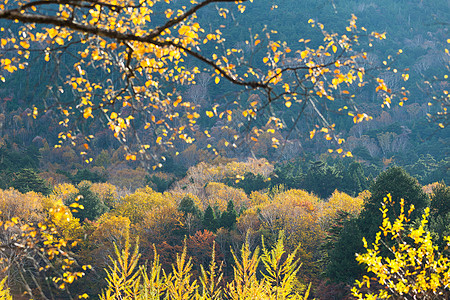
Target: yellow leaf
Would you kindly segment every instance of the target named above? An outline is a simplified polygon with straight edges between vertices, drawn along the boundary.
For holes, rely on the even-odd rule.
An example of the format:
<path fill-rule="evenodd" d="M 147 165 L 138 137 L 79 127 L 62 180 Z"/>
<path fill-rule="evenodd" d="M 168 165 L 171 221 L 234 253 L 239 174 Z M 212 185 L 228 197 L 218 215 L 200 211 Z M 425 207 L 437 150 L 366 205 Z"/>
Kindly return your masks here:
<path fill-rule="evenodd" d="M 136 155 L 128 154 L 126 156 L 126 160 L 131 160 L 135 161 L 136 159 Z"/>
<path fill-rule="evenodd" d="M 115 119 L 119 116 L 118 115 L 116 112 L 112 112 L 110 117 L 111 119 Z"/>
<path fill-rule="evenodd" d="M 358 70 L 357 74 L 359 78 L 360 82 L 363 82 L 363 73 L 359 71 Z"/>
<path fill-rule="evenodd" d="M 301 58 L 303 59 L 308 55 L 309 51 L 307 50 L 305 50 L 301 52 Z"/>
<path fill-rule="evenodd" d="M 58 37 L 56 37 L 55 40 L 56 43 L 60 45 L 64 45 L 64 40 L 62 38 Z"/>
<path fill-rule="evenodd" d="M 182 99 L 180 96 L 173 104 L 174 107 L 176 107 L 180 104 L 178 103 L 181 103 Z"/>
<path fill-rule="evenodd" d="M 211 118 L 212 117 L 214 116 L 214 113 L 211 111 L 206 111 L 206 115 Z"/>
<path fill-rule="evenodd" d="M 217 85 L 220 81 L 220 77 L 216 76 L 215 81 L 215 82 Z"/>
<path fill-rule="evenodd" d="M 92 117 L 92 108 L 90 107 L 88 107 L 84 109 L 83 117 L 86 119 L 89 119 L 87 118 Z"/>
<path fill-rule="evenodd" d="M 270 60 L 269 59 L 268 57 L 264 57 L 263 60 L 264 63 L 266 63 Z"/>
<path fill-rule="evenodd" d="M 21 41 L 20 44 L 23 48 L 28 49 L 30 46 L 28 42 L 26 41 Z"/>
<path fill-rule="evenodd" d="M 287 108 L 291 107 L 292 103 L 293 102 L 287 101 L 285 104 Z"/>
<path fill-rule="evenodd" d="M 68 12 L 64 11 L 61 13 L 61 15 L 64 19 L 68 19 L 70 16 Z"/>
<path fill-rule="evenodd" d="M 58 31 L 57 30 L 53 28 L 48 28 L 50 29 L 46 29 L 48 34 L 49 34 L 50 38 L 53 39 L 58 33 Z"/>
<path fill-rule="evenodd" d="M 156 143 L 159 144 L 161 143 L 162 139 L 162 137 L 159 137 L 156 139 Z"/>
<path fill-rule="evenodd" d="M 310 132 L 310 139 L 312 139 L 314 137 L 316 130 L 315 129 L 311 131 Z"/>

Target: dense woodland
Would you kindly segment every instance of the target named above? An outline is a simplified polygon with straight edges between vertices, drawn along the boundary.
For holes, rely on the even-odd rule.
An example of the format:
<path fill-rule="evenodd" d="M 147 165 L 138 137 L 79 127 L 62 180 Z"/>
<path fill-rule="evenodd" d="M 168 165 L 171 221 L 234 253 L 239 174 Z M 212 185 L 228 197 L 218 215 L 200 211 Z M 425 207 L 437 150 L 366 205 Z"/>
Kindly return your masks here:
<path fill-rule="evenodd" d="M 165 88 L 191 104 L 173 109 L 188 125 L 189 135 L 174 141 L 165 141 L 166 129 L 156 122 L 150 129 L 143 117 L 137 117 L 129 131 L 121 135 L 111 130 L 111 120 L 86 116 L 86 110 L 80 109 L 79 120 L 68 125 L 61 119 L 70 114 L 62 104 L 78 99 L 76 80 L 69 81 L 76 58 L 54 49 L 44 55 L 32 52 L 26 69 L 11 73 L 2 63 L 0 93 L 0 297 L 23 299 L 257 299 L 376 299 L 391 295 L 396 299 L 444 299 L 450 297 L 450 260 L 448 251 L 450 231 L 450 129 L 447 125 L 449 54 L 449 1 L 368 1 L 321 0 L 306 4 L 288 0 L 282 2 L 261 0 L 248 5 L 244 14 L 234 11 L 235 2 L 206 6 L 196 16 L 203 27 L 223 28 L 222 39 L 252 57 L 256 74 L 265 68 L 259 46 L 279 40 L 287 45 L 299 44 L 299 37 L 310 40 L 309 48 L 320 47 L 323 38 L 308 20 L 321 23 L 329 32 L 342 32 L 354 14 L 367 31 L 386 32 L 386 38 L 372 45 L 356 44 L 357 51 L 365 53 L 365 76 L 380 77 L 393 90 L 401 90 L 409 99 L 390 103 L 381 97 L 374 83 L 349 88 L 340 95 L 354 94 L 360 108 L 372 117 L 357 122 L 332 101 L 319 107 L 320 114 L 333 119 L 333 126 L 319 126 L 313 109 L 307 107 L 298 123 L 296 104 L 270 103 L 270 113 L 279 117 L 275 123 L 259 119 L 246 123 L 244 107 L 261 100 L 265 95 L 248 88 L 243 93 L 240 86 L 224 80 L 215 80 L 206 69 L 198 73 L 193 84 L 169 84 Z M 134 107 L 122 105 L 115 114 L 125 118 L 134 115 Z M 17 24 L 1 19 L 0 24 L 9 32 L 20 32 Z M 131 153 L 148 142 L 149 156 Z M 96 79 L 107 81 L 103 69 L 92 67 Z M 259 138 L 240 138 L 257 129 Z M 2 39 L 1 57 L 10 57 Z M 204 52 L 215 48 L 205 43 Z M 196 65 L 188 56 L 186 65 Z M 152 22 L 163 19 L 162 12 Z M 75 54 L 82 46 L 75 43 Z M 228 117 L 217 117 L 222 110 Z"/>
<path fill-rule="evenodd" d="M 190 259 L 192 280 L 201 276 L 202 268 L 208 268 L 213 253 L 223 275 L 217 284 L 224 287 L 234 279 L 237 262 L 234 257 L 244 245 L 251 251 L 263 247 L 270 249 L 275 246 L 281 234 L 284 238 L 284 251 L 296 254 L 295 258 L 301 262 L 300 271 L 295 273 L 294 290 L 303 294 L 311 283 L 310 295 L 322 299 L 347 298 L 354 281 L 364 274 L 365 268 L 356 262 L 354 253 L 364 253 L 362 237 L 372 242 L 382 221 L 380 204 L 389 192 L 395 204 L 391 217 L 398 215 L 400 198 L 405 199 L 406 207 L 413 204 L 415 208 L 410 220 L 420 219 L 424 207 L 431 206 L 428 229 L 433 235 L 433 241 L 441 251 L 446 251 L 444 236 L 449 235 L 450 199 L 450 188 L 443 182 L 422 186 L 401 167 L 391 167 L 369 182 L 360 163 L 352 161 L 346 169 L 341 160 L 332 165 L 321 161 L 312 163 L 306 173 L 293 172 L 294 167 L 301 170 L 301 162 L 275 167 L 265 159 L 251 159 L 245 162 L 217 161 L 213 164 L 203 163 L 190 167 L 183 179 L 176 180 L 174 175 L 161 172 L 143 178 L 147 185 L 133 191 L 107 182 L 102 174 L 84 169 L 71 176 L 72 183 L 61 183 L 51 186 L 31 168 L 16 172 L 11 188 L 1 191 L 1 210 L 5 221 L 16 216 L 17 227 L 25 222 L 41 223 L 50 222 L 54 227 L 56 236 L 67 241 L 78 241 L 69 247 L 72 259 L 76 259 L 78 272 L 85 266 L 84 276 L 68 287 L 63 285 L 59 293 L 65 290 L 75 294 L 82 291 L 94 298 L 107 288 L 106 270 L 115 254 L 115 247 L 122 249 L 139 238 L 139 264 L 143 266 L 155 261 L 155 250 L 161 270 L 169 273 L 183 251 Z M 36 269 L 42 262 L 35 252 L 40 240 L 33 247 L 22 249 L 13 247 L 2 253 L 10 258 L 4 264 L 8 271 L 8 285 L 15 295 L 28 291 L 36 293 L 39 285 L 44 295 L 58 295 L 57 287 L 45 286 L 45 276 L 59 274 L 51 268 L 47 271 Z M 2 238 L 5 242 L 15 231 L 5 230 Z M 329 188 L 335 182 L 346 192 Z"/>

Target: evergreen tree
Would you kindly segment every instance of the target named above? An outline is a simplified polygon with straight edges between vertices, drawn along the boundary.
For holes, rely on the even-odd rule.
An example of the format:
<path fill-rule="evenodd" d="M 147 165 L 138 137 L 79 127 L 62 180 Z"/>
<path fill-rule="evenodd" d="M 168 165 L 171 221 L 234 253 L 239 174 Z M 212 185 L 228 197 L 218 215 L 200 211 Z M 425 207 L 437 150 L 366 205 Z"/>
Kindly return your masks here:
<path fill-rule="evenodd" d="M 304 188 L 308 191 L 312 192 L 320 197 L 324 199 L 328 198 L 333 192 L 336 189 L 340 187 L 342 180 L 342 174 L 338 168 L 333 166 L 329 166 L 326 162 L 320 161 L 312 163 L 305 178 L 304 184 Z"/>
<path fill-rule="evenodd" d="M 107 178 L 107 174 L 101 174 L 97 172 L 88 170 L 89 169 L 79 169 L 75 175 L 69 177 L 75 185 L 85 180 L 88 181 L 95 183 L 98 182 L 106 182 Z"/>
<path fill-rule="evenodd" d="M 345 172 L 345 176 L 343 177 L 342 190 L 351 195 L 356 195 L 362 191 L 368 188 L 368 181 L 364 174 L 364 170 L 361 164 L 354 161 L 349 164 L 347 169 Z"/>
<path fill-rule="evenodd" d="M 357 218 L 353 218 L 344 222 L 343 221 L 343 226 L 335 239 L 333 244 L 329 245 L 328 254 L 328 262 L 325 273 L 329 279 L 335 282 L 340 282 L 350 284 L 363 273 L 364 269 L 355 261 L 355 253 L 359 253 L 365 251 L 362 242 L 363 235 L 359 227 L 358 220 Z"/>
<path fill-rule="evenodd" d="M 223 227 L 230 230 L 233 229 L 236 223 L 237 219 L 237 213 L 234 207 L 234 204 L 232 200 L 229 200 L 228 204 L 227 205 L 227 210 L 222 213 L 220 219 L 219 226 L 217 227 Z"/>
<path fill-rule="evenodd" d="M 225 179 L 225 184 L 229 185 L 230 186 L 243 189 L 247 194 L 250 194 L 251 192 L 261 190 L 269 187 L 269 182 L 266 182 L 264 178 L 261 174 L 256 174 L 256 175 L 250 172 L 246 172 L 244 175 L 244 179 L 243 179 L 236 183 L 235 178 L 229 178 Z"/>
<path fill-rule="evenodd" d="M 391 194 L 393 207 L 388 210 L 397 217 L 400 212 L 400 203 L 401 199 L 404 199 L 405 209 L 409 209 L 410 205 L 414 205 L 415 209 L 411 217 L 414 219 L 421 216 L 423 212 L 423 209 L 429 205 L 429 199 L 416 179 L 408 174 L 402 167 L 393 167 L 379 174 L 375 181 L 370 188 L 371 196 L 365 205 L 361 215 L 364 219 L 368 220 L 376 217 L 375 223 L 370 225 L 375 231 L 371 230 L 370 233 L 374 234 L 378 231 L 378 227 L 381 222 L 381 215 L 380 213 L 381 203 L 388 193 Z"/>
<path fill-rule="evenodd" d="M 373 242 L 382 222 L 382 215 L 380 211 L 382 200 L 389 192 L 392 197 L 392 202 L 389 208 L 390 218 L 392 220 L 400 214 L 400 202 L 403 197 L 406 211 L 412 204 L 416 208 L 411 217 L 413 220 L 422 215 L 424 209 L 429 203 L 428 197 L 422 190 L 416 179 L 412 177 L 399 167 L 392 167 L 378 176 L 370 188 L 371 196 L 367 201 L 364 208 L 359 217 L 346 222 L 333 247 L 329 254 L 329 264 L 327 267 L 327 274 L 329 278 L 340 282 L 349 283 L 362 276 L 364 269 L 355 261 L 355 254 L 364 251 L 362 237 L 364 236 L 369 244 Z"/>
<path fill-rule="evenodd" d="M 78 187 L 79 192 L 72 195 L 69 199 L 67 204 L 69 205 L 75 202 L 83 206 L 83 209 L 77 208 L 73 215 L 83 221 L 86 219 L 93 221 L 95 220 L 104 213 L 108 210 L 107 205 L 103 204 L 99 197 L 90 189 L 91 185 L 88 183 L 81 183 Z"/>
<path fill-rule="evenodd" d="M 196 217 L 199 217 L 200 215 L 200 211 L 193 200 L 194 199 L 192 199 L 186 195 L 180 202 L 178 208 L 178 210 L 184 214 L 185 217 L 188 213 L 189 213 Z"/>
<path fill-rule="evenodd" d="M 429 223 L 430 230 L 436 234 L 436 243 L 440 248 L 441 251 L 444 250 L 447 245 L 447 241 L 444 241 L 444 237 L 450 235 L 450 187 L 446 186 L 444 182 L 441 182 L 440 184 L 433 188 L 430 207 L 431 212 L 430 219 L 430 225 Z"/>
<path fill-rule="evenodd" d="M 217 224 L 217 221 L 213 210 L 211 206 L 209 204 L 204 213 L 202 221 L 202 226 L 203 224 L 204 228 L 212 232 L 215 232 Z"/>
<path fill-rule="evenodd" d="M 14 179 L 11 184 L 11 188 L 12 187 L 22 193 L 26 193 L 30 191 L 34 191 L 46 195 L 50 194 L 51 190 L 47 184 L 44 179 L 43 179 L 32 169 L 24 169 L 17 173 Z"/>
<path fill-rule="evenodd" d="M 449 212 L 450 214 L 450 187 L 448 186 L 443 182 L 442 182 L 437 185 L 437 186 L 433 188 L 431 199 L 432 197 L 432 200 L 430 206 L 432 216 L 446 216 Z"/>

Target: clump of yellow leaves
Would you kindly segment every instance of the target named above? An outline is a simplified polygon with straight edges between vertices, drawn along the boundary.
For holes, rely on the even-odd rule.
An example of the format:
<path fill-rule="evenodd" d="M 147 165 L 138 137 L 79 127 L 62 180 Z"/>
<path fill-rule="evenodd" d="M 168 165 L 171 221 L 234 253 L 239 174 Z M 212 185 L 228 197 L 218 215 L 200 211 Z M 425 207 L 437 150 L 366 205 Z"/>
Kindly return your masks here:
<path fill-rule="evenodd" d="M 0 281 L 0 299 L 11 300 L 13 299 L 11 295 L 10 294 L 9 290 L 6 285 L 7 276 Z"/>
<path fill-rule="evenodd" d="M 71 249 L 77 245 L 78 241 L 77 237 L 80 227 L 78 219 L 73 218 L 71 208 L 64 205 L 62 200 L 64 195 L 71 188 L 66 185 L 61 185 L 56 188 L 55 193 L 47 197 L 34 193 L 21 194 L 13 190 L 5 191 L 0 191 L 3 195 L 12 199 L 16 196 L 29 200 L 30 204 L 20 212 L 12 213 L 9 207 L 13 204 L 5 202 L 2 208 L 6 213 L 0 212 L 0 277 L 4 278 L 8 274 L 20 274 L 20 280 L 12 281 L 11 289 L 19 286 L 25 290 L 29 297 L 33 298 L 52 293 L 67 291 L 69 285 L 84 275 L 89 266 L 80 266 L 72 256 Z M 4 279 L 0 284 L 0 299 L 8 299 L 8 288 Z M 33 213 L 26 211 L 29 206 L 34 209 Z"/>
<path fill-rule="evenodd" d="M 370 277 L 365 275 L 362 281 L 357 281 L 352 290 L 352 294 L 359 299 L 386 299 L 390 298 L 413 299 L 449 299 L 450 295 L 449 283 L 450 279 L 450 261 L 448 257 L 438 251 L 438 247 L 433 244 L 431 234 L 425 227 L 428 222 L 429 208 L 426 208 L 419 226 L 415 229 L 409 223 L 408 215 L 414 210 L 413 206 L 405 215 L 403 198 L 401 204 L 401 213 L 393 223 L 387 215 L 388 210 L 387 205 L 392 198 L 389 193 L 382 204 L 383 222 L 374 242 L 370 248 L 364 238 L 363 242 L 367 252 L 363 254 L 357 254 L 357 262 L 367 265 L 368 271 L 372 273 Z M 383 257 L 380 252 L 382 247 L 387 247 L 390 253 L 388 257 Z M 450 242 L 450 237 L 445 237 L 448 246 Z M 389 242 L 394 239 L 395 243 Z M 386 238 L 386 243 L 382 238 Z"/>
<path fill-rule="evenodd" d="M 223 278 L 222 267 L 216 264 L 215 257 L 215 252 L 212 253 L 212 261 L 207 269 L 201 268 L 200 278 L 196 280 L 192 278 L 192 261 L 186 257 L 186 248 L 177 257 L 176 263 L 172 266 L 173 271 L 168 274 L 162 269 L 159 261 L 159 257 L 155 252 L 155 259 L 148 269 L 143 266 L 139 266 L 139 255 L 137 246 L 132 250 L 128 240 L 123 250 L 116 249 L 116 258 L 112 260 L 112 265 L 107 271 L 107 277 L 108 287 L 99 298 L 104 300 L 111 299 L 195 299 L 199 300 L 220 299 L 288 299 L 307 300 L 309 292 L 309 288 L 302 297 L 296 290 L 296 276 L 300 267 L 299 262 L 295 259 L 296 251 L 286 256 L 283 240 L 284 238 L 282 233 L 271 250 L 267 250 L 263 244 L 262 255 L 258 249 L 251 251 L 248 242 L 243 245 L 239 255 L 233 254 L 235 260 L 234 279 L 223 288 L 221 283 Z M 260 262 L 264 265 L 264 271 L 259 271 Z M 256 277 L 259 272 L 262 278 Z"/>

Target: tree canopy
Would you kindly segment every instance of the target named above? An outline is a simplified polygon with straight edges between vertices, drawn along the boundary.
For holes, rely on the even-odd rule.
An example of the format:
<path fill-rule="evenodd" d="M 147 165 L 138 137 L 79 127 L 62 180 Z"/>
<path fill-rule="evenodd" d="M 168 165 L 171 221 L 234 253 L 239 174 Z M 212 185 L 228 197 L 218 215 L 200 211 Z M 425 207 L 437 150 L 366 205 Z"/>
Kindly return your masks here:
<path fill-rule="evenodd" d="M 352 15 L 344 34 L 330 33 L 319 23 L 310 18 L 309 22 L 323 37 L 322 44 L 312 45 L 306 37 L 299 37 L 299 44 L 291 45 L 277 39 L 275 30 L 250 35 L 241 48 L 230 45 L 222 32 L 228 30 L 222 23 L 203 24 L 197 14 L 213 4 L 222 19 L 245 12 L 247 1 L 219 0 L 192 1 L 186 6 L 174 1 L 131 0 L 85 1 L 59 0 L 4 1 L 0 6 L 0 19 L 12 20 L 21 24 L 15 31 L 3 29 L 1 67 L 9 73 L 26 68 L 28 60 L 40 53 L 45 60 L 56 65 L 55 69 L 67 69 L 53 89 L 55 97 L 53 105 L 59 109 L 64 130 L 59 135 L 61 143 L 68 140 L 82 144 L 87 150 L 95 132 L 82 124 L 99 121 L 111 129 L 117 139 L 126 145 L 127 159 L 134 160 L 138 158 L 155 162 L 164 161 L 163 150 L 171 147 L 180 140 L 190 143 L 195 142 L 195 133 L 199 131 L 200 117 L 223 119 L 224 127 L 240 128 L 224 144 L 232 148 L 244 143 L 257 144 L 259 138 L 268 138 L 275 148 L 281 145 L 298 123 L 301 116 L 308 112 L 310 138 L 319 134 L 329 141 L 334 140 L 338 146 L 345 140 L 338 136 L 331 112 L 348 116 L 356 123 L 372 118 L 361 109 L 354 95 L 355 91 L 367 85 L 373 87 L 384 105 L 389 105 L 395 101 L 401 105 L 408 98 L 405 88 L 391 89 L 377 73 L 365 76 L 374 66 L 367 61 L 367 54 L 362 45 L 386 38 L 384 33 L 368 33 L 365 28 L 356 26 L 357 17 Z M 183 91 L 202 80 L 212 78 L 215 83 L 240 87 L 230 102 L 201 105 L 182 97 Z M 289 119 L 274 112 L 274 106 L 290 110 Z M 34 117 L 51 104 L 36 104 L 32 113 Z M 342 155 L 352 155 L 340 148 L 336 152 Z M 406 71 L 402 75 L 403 80 L 409 80 Z M 285 128 L 284 136 L 275 133 Z"/>

